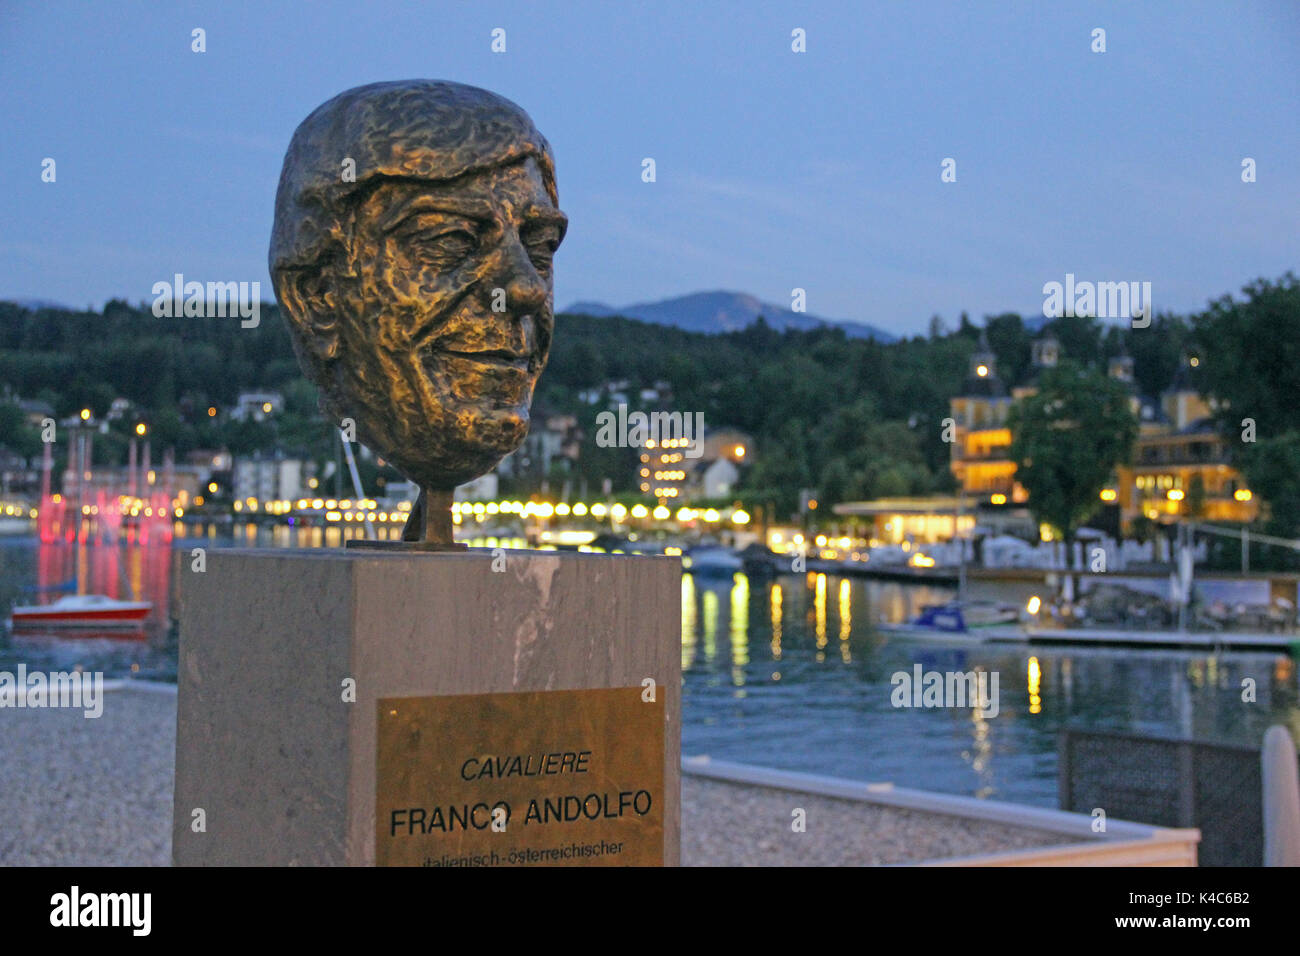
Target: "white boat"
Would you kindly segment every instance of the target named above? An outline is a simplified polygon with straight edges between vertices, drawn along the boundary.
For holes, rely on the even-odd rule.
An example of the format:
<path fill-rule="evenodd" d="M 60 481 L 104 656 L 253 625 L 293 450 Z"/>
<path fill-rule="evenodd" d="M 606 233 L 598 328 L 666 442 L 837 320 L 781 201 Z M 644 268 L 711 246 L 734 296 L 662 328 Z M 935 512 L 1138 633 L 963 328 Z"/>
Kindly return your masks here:
<path fill-rule="evenodd" d="M 11 618 L 12 627 L 67 628 L 139 628 L 154 606 L 149 601 L 121 601 L 104 595 L 90 594 L 86 595 L 67 595 L 47 605 L 14 606 Z"/>
<path fill-rule="evenodd" d="M 1019 610 L 1016 606 L 994 601 L 959 601 L 924 606 L 919 614 L 910 621 L 896 624 L 878 623 L 877 630 L 887 634 L 925 640 L 982 642 L 988 638 L 985 629 L 1014 627 L 1019 621 Z"/>
<path fill-rule="evenodd" d="M 730 575 L 742 570 L 743 560 L 731 549 L 718 545 L 701 545 L 687 551 L 682 557 L 682 566 L 684 570 L 701 575 Z"/>

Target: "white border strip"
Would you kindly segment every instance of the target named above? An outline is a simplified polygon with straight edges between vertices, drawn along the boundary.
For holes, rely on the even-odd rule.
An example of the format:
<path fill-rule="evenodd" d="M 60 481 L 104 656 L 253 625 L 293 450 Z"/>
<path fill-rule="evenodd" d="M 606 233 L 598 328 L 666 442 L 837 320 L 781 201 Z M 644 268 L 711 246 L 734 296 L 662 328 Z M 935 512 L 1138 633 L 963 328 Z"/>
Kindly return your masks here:
<path fill-rule="evenodd" d="M 897 787 L 890 783 L 863 783 L 832 777 L 760 767 L 696 756 L 682 758 L 682 773 L 725 781 L 801 792 L 971 819 L 980 819 L 1008 826 L 1037 829 L 1095 841 L 1130 839 L 1185 841 L 1195 831 L 1173 829 L 1108 818 L 1104 835 L 1092 831 L 1093 818 L 1089 815 L 1017 804 Z"/>
<path fill-rule="evenodd" d="M 173 696 L 177 694 L 177 684 L 168 682 L 142 679 L 111 679 L 103 681 L 103 688 L 104 692 L 125 690 L 155 693 Z"/>

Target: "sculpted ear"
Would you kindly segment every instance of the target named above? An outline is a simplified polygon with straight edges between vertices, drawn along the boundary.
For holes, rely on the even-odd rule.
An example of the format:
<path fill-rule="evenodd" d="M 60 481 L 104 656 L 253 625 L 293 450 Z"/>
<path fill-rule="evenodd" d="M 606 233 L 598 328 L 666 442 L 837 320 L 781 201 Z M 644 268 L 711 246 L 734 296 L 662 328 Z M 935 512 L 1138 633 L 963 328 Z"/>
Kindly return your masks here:
<path fill-rule="evenodd" d="M 338 356 L 339 348 L 337 294 L 328 267 L 284 268 L 277 277 L 276 290 L 286 317 L 304 345 L 309 348 L 318 361 L 332 360 Z"/>

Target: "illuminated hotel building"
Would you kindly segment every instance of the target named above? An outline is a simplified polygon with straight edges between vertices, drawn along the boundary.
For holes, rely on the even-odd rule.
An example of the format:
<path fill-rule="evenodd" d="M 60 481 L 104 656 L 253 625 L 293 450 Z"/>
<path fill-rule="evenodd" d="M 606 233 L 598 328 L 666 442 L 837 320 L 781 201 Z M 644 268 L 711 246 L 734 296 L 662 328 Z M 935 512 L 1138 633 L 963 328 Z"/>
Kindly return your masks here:
<path fill-rule="evenodd" d="M 1258 516 L 1259 502 L 1238 470 L 1231 465 L 1230 447 L 1212 420 L 1213 409 L 1192 385 L 1191 372 L 1198 359 L 1185 357 L 1170 388 L 1161 397 L 1159 402 L 1139 406 L 1140 431 L 1130 464 L 1118 466 L 1115 484 L 1101 494 L 1119 505 L 1125 527 L 1140 515 L 1169 524 L 1180 516 L 1214 522 L 1249 523 Z M 1127 357 L 1111 362 L 1111 377 L 1132 382 L 1131 359 L 1117 367 Z"/>
<path fill-rule="evenodd" d="M 1260 504 L 1231 463 L 1228 444 L 1215 428 L 1211 407 L 1193 386 L 1191 375 L 1197 359 L 1185 357 L 1170 388 L 1156 401 L 1143 401 L 1136 391 L 1132 358 L 1123 352 L 1109 361 L 1107 373 L 1130 390 L 1130 406 L 1140 425 L 1130 464 L 1118 466 L 1113 484 L 1103 491 L 1100 505 L 1119 506 L 1121 525 L 1127 530 L 1139 515 L 1167 523 L 1180 516 L 1234 523 L 1254 521 Z M 983 505 L 1019 505 L 1028 501 L 1027 493 L 1015 480 L 1016 465 L 1010 458 L 1011 432 L 1005 425 L 1011 402 L 1035 394 L 1039 375 L 1059 363 L 1060 343 L 1048 332 L 1032 341 L 1032 377 L 1008 396 L 994 366 L 994 357 L 983 334 L 971 362 L 971 370 L 960 394 L 949 401 L 955 428 L 951 465 L 956 480 L 971 501 Z"/>
<path fill-rule="evenodd" d="M 1025 490 L 1014 481 L 1016 466 L 1010 457 L 1011 434 L 1006 422 L 1013 399 L 997 374 L 994 355 L 989 346 L 985 334 L 982 330 L 978 346 L 971 358 L 969 373 L 961 392 L 950 400 L 950 410 L 954 431 L 951 443 L 951 468 L 959 486 L 974 502 L 996 500 L 1000 504 L 1025 502 Z"/>

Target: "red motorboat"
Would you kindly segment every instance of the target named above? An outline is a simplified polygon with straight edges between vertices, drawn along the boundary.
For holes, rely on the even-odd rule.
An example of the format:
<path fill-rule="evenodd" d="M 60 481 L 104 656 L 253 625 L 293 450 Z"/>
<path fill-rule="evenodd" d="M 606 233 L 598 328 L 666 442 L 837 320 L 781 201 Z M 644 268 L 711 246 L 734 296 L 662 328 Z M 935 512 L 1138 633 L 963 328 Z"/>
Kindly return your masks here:
<path fill-rule="evenodd" d="M 47 605 L 14 606 L 11 619 L 14 628 L 139 628 L 153 608 L 152 602 L 143 601 L 135 602 L 117 600 L 104 595 L 67 595 Z"/>

